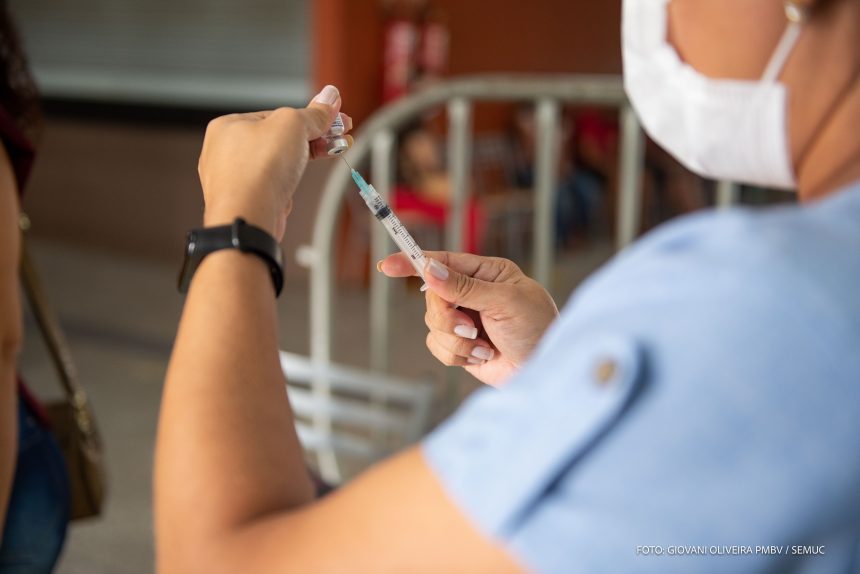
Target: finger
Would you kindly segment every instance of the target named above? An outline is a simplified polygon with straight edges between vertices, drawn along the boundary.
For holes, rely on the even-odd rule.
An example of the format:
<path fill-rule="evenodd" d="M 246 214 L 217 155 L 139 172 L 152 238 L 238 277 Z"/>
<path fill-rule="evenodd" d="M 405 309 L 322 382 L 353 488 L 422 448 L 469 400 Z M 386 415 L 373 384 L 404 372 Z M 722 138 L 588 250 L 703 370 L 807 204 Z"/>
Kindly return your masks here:
<path fill-rule="evenodd" d="M 484 281 L 495 282 L 512 277 L 521 272 L 516 264 L 509 260 L 495 257 L 487 257 L 466 253 L 460 253 L 444 251 L 424 251 L 425 256 L 434 259 L 459 272 Z M 402 251 L 389 256 L 377 263 L 377 270 L 391 277 L 418 276 L 409 259 Z"/>
<path fill-rule="evenodd" d="M 474 340 L 466 339 L 455 335 L 434 331 L 430 331 L 434 339 L 440 348 L 448 352 L 452 355 L 466 359 L 468 363 L 476 364 L 476 361 L 468 361 L 469 358 L 475 359 L 479 361 L 484 361 L 491 360 L 495 354 L 495 350 L 491 347 L 489 343 L 481 339 Z"/>
<path fill-rule="evenodd" d="M 399 277 L 418 276 L 417 272 L 406 255 L 401 252 L 397 252 L 376 263 L 377 270 L 383 273 L 389 277 Z"/>
<path fill-rule="evenodd" d="M 512 301 L 513 294 L 510 285 L 482 280 L 454 270 L 434 259 L 429 258 L 425 269 L 424 278 L 430 290 L 451 304 L 468 308 L 480 312 L 501 305 L 509 305 Z"/>
<path fill-rule="evenodd" d="M 306 108 L 299 110 L 300 113 L 305 122 L 309 142 L 321 137 L 327 132 L 339 111 L 341 103 L 341 98 L 339 92 L 335 86 L 331 85 L 327 85 L 316 95 Z"/>
<path fill-rule="evenodd" d="M 428 290 L 427 295 L 427 310 L 425 314 L 425 323 L 430 330 L 473 340 L 477 337 L 478 331 L 473 319 L 463 312 L 454 308 L 440 297 Z"/>
<path fill-rule="evenodd" d="M 265 119 L 275 111 L 273 108 L 269 110 L 264 110 L 255 112 L 241 113 L 232 115 L 237 117 L 235 119 L 257 120 L 261 120 Z"/>
<path fill-rule="evenodd" d="M 312 141 L 309 143 L 310 149 L 310 154 L 313 159 L 318 159 L 336 157 L 328 155 L 328 143 L 326 138 L 322 137 Z M 348 135 L 342 136 L 347 140 L 349 148 L 353 146 L 354 140 L 352 136 L 347 134 Z"/>
<path fill-rule="evenodd" d="M 325 138 L 319 138 L 310 142 L 309 141 L 310 153 L 311 158 L 316 159 L 328 157 L 327 148 L 327 142 Z"/>
<path fill-rule="evenodd" d="M 265 110 L 243 113 L 233 113 L 220 116 L 214 118 L 210 121 L 210 125 L 215 124 L 223 124 L 241 121 L 253 121 L 266 119 L 269 116 L 276 110 L 270 108 L 269 110 Z"/>
<path fill-rule="evenodd" d="M 466 253 L 443 251 L 424 251 L 425 256 L 439 261 L 448 267 L 458 272 L 483 281 L 498 282 L 522 273 L 515 263 L 507 259 L 496 257 L 489 257 Z"/>
<path fill-rule="evenodd" d="M 437 341 L 433 333 L 428 333 L 426 340 L 426 345 L 431 354 L 444 365 L 449 366 L 464 366 L 472 364 L 467 358 L 455 355 L 440 345 Z"/>

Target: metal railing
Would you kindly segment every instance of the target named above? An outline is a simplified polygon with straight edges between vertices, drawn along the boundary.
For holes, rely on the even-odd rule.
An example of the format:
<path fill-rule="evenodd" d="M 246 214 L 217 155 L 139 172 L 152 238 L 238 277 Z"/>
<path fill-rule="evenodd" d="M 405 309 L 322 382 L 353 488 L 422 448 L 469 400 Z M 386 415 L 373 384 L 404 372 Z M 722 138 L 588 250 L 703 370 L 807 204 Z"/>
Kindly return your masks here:
<path fill-rule="evenodd" d="M 557 161 L 560 153 L 558 137 L 562 105 L 599 105 L 619 108 L 621 132 L 616 243 L 620 250 L 638 235 L 641 200 L 640 182 L 643 165 L 643 136 L 636 117 L 627 101 L 620 76 L 473 76 L 441 83 L 382 108 L 361 126 L 349 155 L 353 166 L 362 165 L 369 157 L 372 170 L 372 184 L 383 197 L 388 197 L 394 182 L 393 160 L 397 131 L 428 110 L 445 107 L 449 123 L 447 148 L 451 193 L 447 224 L 445 248 L 461 252 L 471 170 L 472 112 L 474 102 L 531 102 L 535 104 L 537 125 L 533 260 L 532 277 L 547 285 L 552 274 L 554 241 L 553 203 L 557 185 Z M 333 170 L 324 187 L 313 231 L 312 247 L 303 249 L 302 260 L 311 267 L 310 294 L 310 340 L 311 362 L 319 373 L 324 373 L 332 361 L 332 319 L 335 258 L 333 240 L 339 212 L 351 181 L 348 170 Z M 373 371 L 385 372 L 388 366 L 389 320 L 387 302 L 391 283 L 380 274 L 372 273 L 370 303 L 370 366 Z M 372 226 L 372 262 L 392 252 L 390 241 L 382 226 Z M 322 448 L 318 454 L 322 476 L 338 476 L 336 456 Z M 312 391 L 318 401 L 332 396 L 330 382 L 322 375 L 314 377 Z M 323 435 L 331 435 L 332 421 L 324 411 L 313 419 L 314 430 Z"/>

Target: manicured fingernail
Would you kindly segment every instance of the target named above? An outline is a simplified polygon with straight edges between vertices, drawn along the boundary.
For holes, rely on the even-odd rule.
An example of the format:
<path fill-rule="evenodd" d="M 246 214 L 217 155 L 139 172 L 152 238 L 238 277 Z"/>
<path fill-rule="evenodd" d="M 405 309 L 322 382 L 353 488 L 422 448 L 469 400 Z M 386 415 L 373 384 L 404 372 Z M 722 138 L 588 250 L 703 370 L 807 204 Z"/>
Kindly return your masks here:
<path fill-rule="evenodd" d="M 476 339 L 478 332 L 477 328 L 461 324 L 454 327 L 453 331 L 457 335 L 469 339 Z"/>
<path fill-rule="evenodd" d="M 330 105 L 335 103 L 340 95 L 338 89 L 332 85 L 326 85 L 313 99 L 314 102 Z"/>
<path fill-rule="evenodd" d="M 379 260 L 376 264 L 376 268 L 378 272 L 382 272 L 383 270 L 382 271 L 383 260 Z"/>
<path fill-rule="evenodd" d="M 428 269 L 431 275 L 436 278 L 440 280 L 446 280 L 449 276 L 449 271 L 445 266 L 433 259 L 429 259 Z"/>
<path fill-rule="evenodd" d="M 474 357 L 485 360 L 491 360 L 494 354 L 494 350 L 487 347 L 477 346 L 472 351 L 471 355 Z"/>
<path fill-rule="evenodd" d="M 467 359 L 467 363 L 474 365 L 479 365 L 484 363 L 486 361 L 472 357 L 468 357 Z"/>

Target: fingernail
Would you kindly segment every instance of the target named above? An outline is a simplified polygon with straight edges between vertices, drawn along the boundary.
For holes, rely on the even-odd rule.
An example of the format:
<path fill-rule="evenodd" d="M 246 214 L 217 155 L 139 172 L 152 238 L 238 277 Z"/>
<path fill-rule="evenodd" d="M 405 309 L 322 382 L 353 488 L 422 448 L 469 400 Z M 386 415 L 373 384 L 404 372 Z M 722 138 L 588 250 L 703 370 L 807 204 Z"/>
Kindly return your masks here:
<path fill-rule="evenodd" d="M 484 363 L 486 361 L 472 357 L 468 357 L 467 359 L 467 363 L 475 365 L 479 365 Z"/>
<path fill-rule="evenodd" d="M 379 260 L 376 264 L 376 268 L 378 272 L 383 272 L 382 268 L 383 262 L 383 260 Z"/>
<path fill-rule="evenodd" d="M 453 331 L 457 335 L 469 339 L 476 339 L 478 331 L 477 328 L 461 324 L 454 327 Z"/>
<path fill-rule="evenodd" d="M 478 346 L 473 349 L 471 355 L 474 357 L 485 360 L 490 360 L 494 355 L 494 350 L 486 347 Z"/>
<path fill-rule="evenodd" d="M 313 98 L 313 102 L 322 103 L 322 104 L 331 105 L 335 103 L 340 95 L 338 89 L 332 85 L 327 85 Z"/>
<path fill-rule="evenodd" d="M 436 278 L 440 280 L 446 280 L 449 276 L 449 271 L 445 266 L 433 259 L 429 259 L 428 269 L 431 275 Z"/>

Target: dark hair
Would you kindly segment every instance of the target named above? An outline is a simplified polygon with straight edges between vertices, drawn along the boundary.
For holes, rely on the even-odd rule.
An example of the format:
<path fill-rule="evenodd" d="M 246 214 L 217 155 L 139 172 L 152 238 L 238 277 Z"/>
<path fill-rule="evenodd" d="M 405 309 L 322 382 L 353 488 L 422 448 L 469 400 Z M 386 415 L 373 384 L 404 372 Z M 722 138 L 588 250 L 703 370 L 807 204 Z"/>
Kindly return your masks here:
<path fill-rule="evenodd" d="M 36 139 L 41 122 L 41 113 L 37 88 L 30 72 L 17 28 L 9 12 L 6 0 L 0 0 L 0 105 L 17 123 L 21 131 L 32 140 Z"/>

